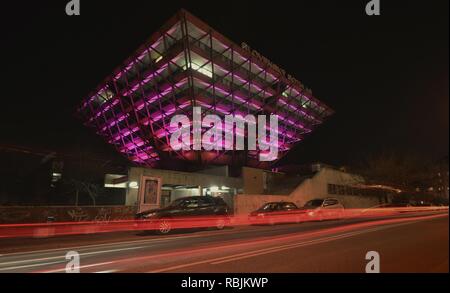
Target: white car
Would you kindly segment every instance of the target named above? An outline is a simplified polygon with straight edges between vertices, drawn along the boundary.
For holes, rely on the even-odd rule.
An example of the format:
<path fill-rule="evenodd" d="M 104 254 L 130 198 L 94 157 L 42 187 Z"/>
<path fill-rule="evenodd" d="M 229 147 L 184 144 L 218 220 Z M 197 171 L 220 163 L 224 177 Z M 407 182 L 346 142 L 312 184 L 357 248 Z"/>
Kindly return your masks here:
<path fill-rule="evenodd" d="M 334 198 L 326 198 L 324 199 L 314 199 L 309 201 L 304 205 L 302 209 L 306 211 L 307 215 L 312 219 L 322 221 L 322 220 L 337 219 L 342 219 L 344 216 L 344 206 L 340 203 L 338 199 Z"/>

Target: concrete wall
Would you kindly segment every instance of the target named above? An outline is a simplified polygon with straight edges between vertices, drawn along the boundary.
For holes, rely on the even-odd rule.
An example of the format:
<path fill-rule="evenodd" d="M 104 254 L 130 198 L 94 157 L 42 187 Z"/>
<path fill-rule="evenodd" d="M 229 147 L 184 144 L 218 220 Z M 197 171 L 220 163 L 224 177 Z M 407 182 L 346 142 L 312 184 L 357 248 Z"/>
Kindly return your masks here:
<path fill-rule="evenodd" d="M 213 167 L 210 167 L 206 169 L 195 172 L 195 173 L 211 175 L 219 176 L 223 176 L 228 177 L 229 175 L 229 170 L 228 166 L 217 166 Z"/>
<path fill-rule="evenodd" d="M 311 179 L 306 179 L 297 186 L 292 193 L 286 196 L 280 195 L 248 194 L 238 195 L 235 197 L 234 212 L 239 215 L 247 214 L 251 211 L 253 211 L 260 207 L 265 203 L 273 201 L 286 201 L 293 202 L 298 206 L 302 206 L 308 201 L 312 199 L 331 197 L 336 198 L 342 202 L 345 208 L 366 208 L 375 206 L 381 203 L 379 198 L 375 196 L 338 195 L 334 194 L 332 195 L 328 194 L 328 184 L 345 185 L 356 185 L 363 184 L 365 180 L 360 176 L 329 168 L 321 168 Z"/>
<path fill-rule="evenodd" d="M 374 207 L 381 204 L 379 199 L 378 197 L 370 196 L 366 197 L 362 196 L 344 195 L 338 195 L 334 197 L 338 198 L 341 201 L 345 208 L 367 208 Z"/>
<path fill-rule="evenodd" d="M 243 182 L 244 184 L 243 188 L 244 190 L 244 194 L 264 194 L 264 171 L 260 169 L 258 169 L 247 167 L 243 167 L 242 172 Z"/>
<path fill-rule="evenodd" d="M 334 197 L 344 202 L 345 195 L 332 195 L 328 194 L 328 184 L 349 185 L 356 185 L 364 183 L 364 179 L 360 176 L 329 168 L 321 168 L 316 175 L 309 179 L 307 179 L 294 190 L 290 195 L 290 196 L 294 198 L 296 202 L 303 206 L 308 200 L 319 198 Z M 361 205 L 364 205 L 366 201 L 361 198 Z M 349 200 L 353 205 L 355 202 L 355 200 Z"/>

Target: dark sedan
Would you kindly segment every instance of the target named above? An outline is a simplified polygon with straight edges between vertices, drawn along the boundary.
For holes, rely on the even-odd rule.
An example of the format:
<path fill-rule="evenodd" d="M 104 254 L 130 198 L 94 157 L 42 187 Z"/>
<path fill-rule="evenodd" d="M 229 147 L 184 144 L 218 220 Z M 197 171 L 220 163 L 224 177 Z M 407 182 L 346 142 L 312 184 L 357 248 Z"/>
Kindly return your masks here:
<path fill-rule="evenodd" d="M 280 223 L 300 223 L 304 215 L 304 211 L 298 208 L 294 203 L 290 202 L 271 202 L 265 204 L 257 210 L 252 212 L 249 216 L 249 220 L 251 224 L 267 224 L 272 225 Z"/>
<path fill-rule="evenodd" d="M 136 214 L 136 218 L 145 229 L 157 230 L 162 234 L 167 234 L 174 228 L 194 228 L 215 227 L 218 229 L 223 229 L 229 220 L 229 208 L 223 199 L 218 197 L 204 196 L 191 196 L 177 199 L 168 206 L 164 208 L 150 210 Z"/>

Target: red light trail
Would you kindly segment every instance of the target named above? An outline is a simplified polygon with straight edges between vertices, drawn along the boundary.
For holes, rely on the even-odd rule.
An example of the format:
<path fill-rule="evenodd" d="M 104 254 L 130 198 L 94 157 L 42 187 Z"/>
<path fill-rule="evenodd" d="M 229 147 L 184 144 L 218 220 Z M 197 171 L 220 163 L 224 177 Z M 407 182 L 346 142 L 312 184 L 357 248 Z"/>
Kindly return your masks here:
<path fill-rule="evenodd" d="M 219 216 L 198 217 L 167 219 L 106 221 L 104 222 L 70 222 L 52 223 L 14 224 L 0 225 L 0 238 L 10 238 L 29 237 L 40 238 L 69 235 L 74 235 L 104 233 L 127 231 L 159 230 L 159 224 L 163 221 L 170 223 L 172 229 L 186 229 L 215 227 L 218 221 L 227 221 L 227 226 L 242 226 L 255 224 L 264 225 L 283 223 L 299 223 L 323 220 L 340 219 L 351 219 L 378 218 L 413 213 L 443 211 L 448 211 L 448 207 L 403 207 L 399 208 L 348 209 L 343 211 L 338 215 L 334 212 L 317 214 L 312 210 L 304 210 L 286 213 L 273 213 L 269 216 L 266 215 L 256 219 L 248 216 L 235 216 L 227 218 Z"/>

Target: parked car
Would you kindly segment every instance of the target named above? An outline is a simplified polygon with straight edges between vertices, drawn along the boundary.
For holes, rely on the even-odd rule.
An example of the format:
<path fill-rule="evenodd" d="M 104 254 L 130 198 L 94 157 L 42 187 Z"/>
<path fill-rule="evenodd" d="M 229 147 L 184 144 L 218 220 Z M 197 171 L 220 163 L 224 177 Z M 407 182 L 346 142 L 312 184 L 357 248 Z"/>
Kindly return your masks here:
<path fill-rule="evenodd" d="M 144 227 L 151 227 L 163 234 L 167 234 L 174 228 L 182 228 L 205 227 L 212 226 L 218 229 L 223 229 L 229 221 L 229 208 L 223 199 L 219 197 L 203 196 L 191 196 L 177 199 L 164 208 L 150 210 L 136 214 L 136 219 L 143 221 L 139 223 Z M 150 223 L 154 225 L 149 225 Z"/>
<path fill-rule="evenodd" d="M 255 211 L 251 212 L 249 216 L 249 222 L 252 224 L 267 224 L 272 225 L 280 223 L 292 223 L 290 222 L 300 223 L 302 219 L 302 213 L 300 209 L 292 202 L 270 202 L 265 204 L 261 207 Z"/>
<path fill-rule="evenodd" d="M 310 218 L 319 220 L 320 221 L 327 219 L 340 219 L 344 217 L 344 206 L 340 203 L 338 199 L 334 198 L 327 198 L 323 199 L 314 199 L 309 201 L 301 208 Z"/>

